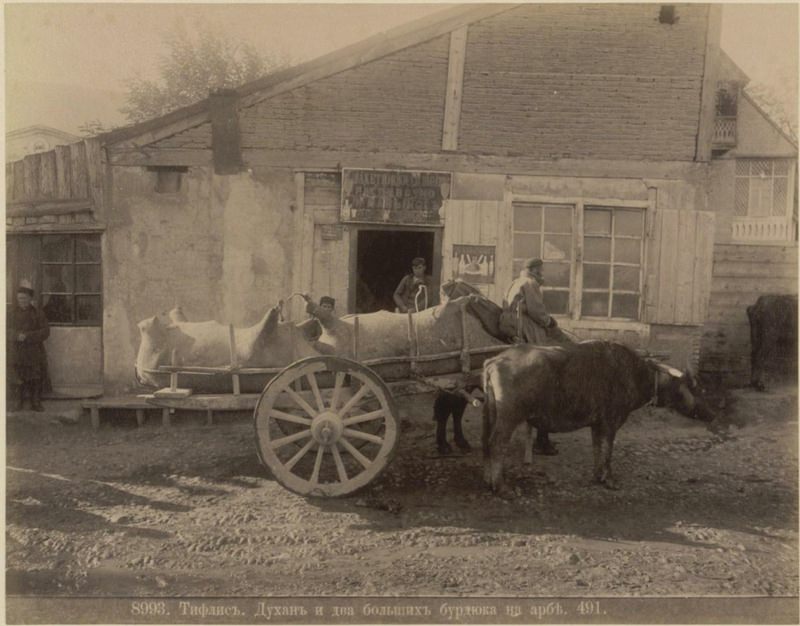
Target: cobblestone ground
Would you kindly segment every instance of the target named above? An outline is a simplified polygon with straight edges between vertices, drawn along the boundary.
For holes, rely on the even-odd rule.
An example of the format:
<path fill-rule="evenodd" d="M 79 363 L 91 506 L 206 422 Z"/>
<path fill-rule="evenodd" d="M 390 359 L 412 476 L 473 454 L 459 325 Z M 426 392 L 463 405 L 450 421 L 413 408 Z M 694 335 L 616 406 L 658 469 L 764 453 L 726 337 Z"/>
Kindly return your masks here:
<path fill-rule="evenodd" d="M 83 418 L 77 425 L 31 412 L 9 416 L 7 423 L 7 591 L 12 594 L 121 595 L 472 595 L 507 596 L 798 595 L 797 436 L 796 404 L 747 399 L 729 411 L 725 430 L 715 432 L 668 411 L 649 409 L 634 413 L 618 436 L 613 464 L 622 489 L 611 492 L 590 484 L 591 447 L 589 430 L 554 436 L 561 454 L 554 457 L 535 457 L 533 467 L 523 466 L 521 441 L 511 453 L 508 475 L 518 497 L 506 501 L 490 495 L 481 482 L 480 417 L 477 409 L 467 410 L 466 432 L 476 449 L 469 455 L 443 458 L 435 456 L 429 396 L 404 400 L 399 453 L 382 477 L 356 496 L 332 500 L 305 499 L 281 488 L 258 462 L 249 416 L 228 416 L 212 426 L 201 425 L 198 417 L 177 415 L 174 427 L 164 431 L 154 419 L 138 429 L 132 418 L 106 420 L 97 432 Z"/>

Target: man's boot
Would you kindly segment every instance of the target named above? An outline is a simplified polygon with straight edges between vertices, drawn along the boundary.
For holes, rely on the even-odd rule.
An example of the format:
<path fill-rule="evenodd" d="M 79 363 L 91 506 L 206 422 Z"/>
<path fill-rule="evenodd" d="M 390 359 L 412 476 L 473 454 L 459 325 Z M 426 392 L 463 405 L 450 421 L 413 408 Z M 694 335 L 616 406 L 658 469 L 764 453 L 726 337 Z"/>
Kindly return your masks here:
<path fill-rule="evenodd" d="M 31 410 L 38 412 L 43 412 L 44 408 L 41 403 L 41 394 L 42 384 L 41 380 L 37 380 L 30 384 L 31 392 Z"/>

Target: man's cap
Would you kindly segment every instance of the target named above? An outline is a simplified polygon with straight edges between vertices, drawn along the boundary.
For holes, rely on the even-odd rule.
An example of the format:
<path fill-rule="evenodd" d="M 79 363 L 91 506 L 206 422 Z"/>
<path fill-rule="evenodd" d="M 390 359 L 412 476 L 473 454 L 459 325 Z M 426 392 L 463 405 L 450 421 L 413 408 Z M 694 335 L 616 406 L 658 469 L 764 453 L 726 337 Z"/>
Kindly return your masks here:
<path fill-rule="evenodd" d="M 320 305 L 329 304 L 332 306 L 330 307 L 335 307 L 335 299 L 329 296 L 322 296 L 320 300 Z"/>
<path fill-rule="evenodd" d="M 422 257 L 415 257 L 412 261 L 411 265 L 414 266 L 426 266 L 426 260 Z"/>
<path fill-rule="evenodd" d="M 27 293 L 30 297 L 34 295 L 34 290 L 31 285 L 30 281 L 25 279 L 21 279 L 17 292 Z"/>
<path fill-rule="evenodd" d="M 543 261 L 539 258 L 529 258 L 525 263 L 525 268 L 530 269 L 534 269 L 538 267 L 543 267 Z"/>

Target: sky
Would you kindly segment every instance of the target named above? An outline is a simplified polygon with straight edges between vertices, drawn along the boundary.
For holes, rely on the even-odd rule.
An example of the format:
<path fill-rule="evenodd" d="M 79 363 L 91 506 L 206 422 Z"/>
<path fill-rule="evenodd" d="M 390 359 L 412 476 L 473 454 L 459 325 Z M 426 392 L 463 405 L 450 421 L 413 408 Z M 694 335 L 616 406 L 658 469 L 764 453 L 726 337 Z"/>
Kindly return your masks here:
<path fill-rule="evenodd" d="M 5 3 L 6 130 L 42 123 L 74 133 L 81 123 L 95 119 L 111 125 L 125 122 L 116 109 L 123 103 L 125 79 L 138 73 L 147 78 L 156 77 L 164 33 L 180 19 L 189 27 L 200 19 L 226 35 L 250 42 L 264 54 L 286 56 L 293 62 L 302 62 L 405 22 L 448 8 L 441 4 L 205 4 L 195 3 L 173 4 L 115 3 L 82 4 Z M 753 81 L 769 84 L 793 111 L 797 109 L 798 43 L 798 4 L 723 4 L 722 46 Z"/>

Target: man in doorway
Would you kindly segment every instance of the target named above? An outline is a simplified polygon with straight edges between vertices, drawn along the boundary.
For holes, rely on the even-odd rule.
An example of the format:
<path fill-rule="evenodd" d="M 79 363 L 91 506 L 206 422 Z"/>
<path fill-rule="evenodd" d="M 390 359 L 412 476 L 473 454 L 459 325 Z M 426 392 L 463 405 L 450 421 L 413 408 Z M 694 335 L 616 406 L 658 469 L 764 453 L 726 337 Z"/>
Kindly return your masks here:
<path fill-rule="evenodd" d="M 397 306 L 397 311 L 401 313 L 413 312 L 425 309 L 435 304 L 435 295 L 432 291 L 431 280 L 426 274 L 426 260 L 421 257 L 415 257 L 412 261 L 412 273 L 403 277 L 394 292 L 393 299 Z"/>
<path fill-rule="evenodd" d="M 49 336 L 49 325 L 45 314 L 33 305 L 34 290 L 28 280 L 22 280 L 16 294 L 16 304 L 11 310 L 7 320 L 7 354 L 12 392 L 14 397 L 12 409 L 16 411 L 22 410 L 24 398 L 27 390 L 30 398 L 31 409 L 38 412 L 44 411 L 41 401 L 42 388 L 46 377 L 46 357 L 44 342 Z"/>
<path fill-rule="evenodd" d="M 544 282 L 543 271 L 543 260 L 536 258 L 532 258 L 527 260 L 518 278 L 513 281 L 507 292 L 504 300 L 500 323 L 501 331 L 514 338 L 514 342 L 541 345 L 567 342 L 571 341 L 560 330 L 555 319 L 547 313 L 541 289 Z M 534 452 L 544 455 L 558 455 L 556 447 L 550 440 L 547 431 L 537 430 Z"/>

